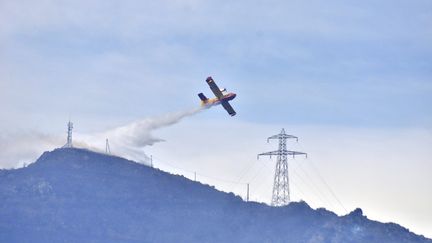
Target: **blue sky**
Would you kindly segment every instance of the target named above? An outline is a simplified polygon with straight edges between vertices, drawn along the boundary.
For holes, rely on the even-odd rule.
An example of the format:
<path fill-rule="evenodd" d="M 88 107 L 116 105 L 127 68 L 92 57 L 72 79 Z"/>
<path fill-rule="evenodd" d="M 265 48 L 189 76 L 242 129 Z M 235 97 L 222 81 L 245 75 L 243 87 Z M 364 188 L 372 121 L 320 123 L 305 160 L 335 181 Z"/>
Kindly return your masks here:
<path fill-rule="evenodd" d="M 11 105 L 11 110 L 16 110 L 30 99 L 33 106 L 25 107 L 34 110 L 43 105 L 47 111 L 57 113 L 61 105 L 72 113 L 101 111 L 102 115 L 126 115 L 141 116 L 134 104 L 143 105 L 153 102 L 161 104 L 145 111 L 154 114 L 189 105 L 195 99 L 187 94 L 202 91 L 202 78 L 210 74 L 226 82 L 229 87 L 239 93 L 238 101 L 243 119 L 262 122 L 278 122 L 283 117 L 290 117 L 286 121 L 304 124 L 338 124 L 358 126 L 430 126 L 432 118 L 429 110 L 431 84 L 429 80 L 431 72 L 430 23 L 430 5 L 427 1 L 412 3 L 407 2 L 365 3 L 334 2 L 329 4 L 321 1 L 301 2 L 248 3 L 248 7 L 241 3 L 163 1 L 159 3 L 145 3 L 129 2 L 125 4 L 91 2 L 87 4 L 79 2 L 69 5 L 59 2 L 46 1 L 41 5 L 5 2 L 3 19 L 12 26 L 2 31 L 2 63 L 4 76 L 11 76 L 4 90 L 6 98 L 18 100 Z M 14 94 L 18 91 L 41 95 L 27 95 L 19 98 Z M 270 106 L 279 111 L 279 115 L 275 116 Z M 46 106 L 43 102 L 57 103 Z M 49 91 L 50 97 L 43 97 Z"/>
<path fill-rule="evenodd" d="M 168 141 L 148 148 L 148 152 L 175 163 L 178 167 L 193 170 L 200 168 L 207 174 L 227 175 L 234 179 L 256 154 L 273 148 L 263 144 L 265 138 L 278 132 L 283 126 L 290 133 L 303 137 L 303 150 L 309 151 L 326 178 L 333 178 L 333 188 L 350 208 L 361 207 L 375 219 L 399 222 L 431 237 L 432 207 L 417 203 L 432 202 L 432 180 L 423 172 L 432 170 L 429 147 L 432 142 L 432 44 L 432 3 L 428 1 L 221 1 L 168 0 L 160 1 L 0 1 L 0 60 L 1 144 L 11 144 L 10 140 L 19 141 L 12 150 L 15 156 L 3 156 L 3 168 L 12 165 L 11 159 L 22 160 L 15 148 L 29 145 L 21 139 L 32 132 L 64 135 L 64 125 L 70 116 L 75 123 L 77 133 L 96 133 L 140 119 L 193 108 L 199 103 L 196 93 L 203 92 L 210 96 L 210 91 L 203 80 L 211 74 L 219 85 L 239 94 L 232 103 L 238 114 L 235 118 L 228 117 L 222 109 L 212 109 L 186 119 L 180 124 L 155 132 Z M 370 180 L 374 186 L 357 188 L 368 200 L 357 197 L 338 185 L 356 185 L 355 174 L 371 174 L 361 163 L 377 167 Z M 271 167 L 261 179 L 268 182 L 257 199 L 264 201 L 271 188 Z M 392 184 L 402 188 L 400 193 L 387 193 L 385 198 L 369 199 L 383 193 L 379 185 L 385 188 Z M 381 213 L 387 203 L 399 200 L 403 202 L 393 211 L 406 213 Z M 204 131 L 214 142 L 210 149 L 202 148 Z M 215 166 L 221 150 L 229 155 L 226 164 Z M 206 158 L 206 166 L 200 167 L 201 157 Z M 232 141 L 233 146 L 222 145 L 222 141 Z M 235 189 L 218 184 L 225 190 Z M 418 207 L 416 213 L 408 209 Z M 413 179 L 405 182 L 401 177 Z M 411 167 L 404 167 L 409 160 Z M 238 161 L 244 161 L 232 167 Z"/>

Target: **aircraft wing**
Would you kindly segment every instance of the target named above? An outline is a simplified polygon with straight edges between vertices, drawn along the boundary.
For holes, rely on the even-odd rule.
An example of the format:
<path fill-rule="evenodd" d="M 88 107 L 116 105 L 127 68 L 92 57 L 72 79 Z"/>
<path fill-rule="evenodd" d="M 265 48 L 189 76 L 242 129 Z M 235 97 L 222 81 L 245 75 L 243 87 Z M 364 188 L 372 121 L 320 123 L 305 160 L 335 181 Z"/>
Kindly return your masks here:
<path fill-rule="evenodd" d="M 221 104 L 224 108 L 229 114 L 229 115 L 234 116 L 236 115 L 236 113 L 230 104 L 226 101 L 222 101 Z"/>
<path fill-rule="evenodd" d="M 208 77 L 206 80 L 206 81 L 210 87 L 210 88 L 217 98 L 219 99 L 223 97 L 223 95 L 219 88 L 211 77 Z"/>

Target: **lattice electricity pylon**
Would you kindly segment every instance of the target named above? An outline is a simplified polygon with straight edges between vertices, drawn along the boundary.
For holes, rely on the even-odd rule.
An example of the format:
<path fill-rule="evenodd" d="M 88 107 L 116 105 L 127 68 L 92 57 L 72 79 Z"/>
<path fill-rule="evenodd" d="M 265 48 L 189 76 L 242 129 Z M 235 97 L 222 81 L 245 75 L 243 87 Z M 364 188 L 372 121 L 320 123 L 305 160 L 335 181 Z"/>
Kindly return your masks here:
<path fill-rule="evenodd" d="M 298 137 L 291 135 L 287 135 L 284 129 L 282 129 L 281 133 L 268 138 L 267 141 L 268 142 L 272 139 L 279 139 L 279 149 L 276 151 L 274 151 L 258 154 L 258 160 L 260 156 L 277 156 L 277 160 L 274 178 L 271 206 L 283 206 L 288 205 L 290 201 L 289 180 L 287 156 L 293 156 L 293 158 L 297 155 L 305 155 L 307 159 L 307 153 L 294 151 L 290 151 L 286 149 L 286 140 L 292 138 L 296 139 L 298 142 Z"/>

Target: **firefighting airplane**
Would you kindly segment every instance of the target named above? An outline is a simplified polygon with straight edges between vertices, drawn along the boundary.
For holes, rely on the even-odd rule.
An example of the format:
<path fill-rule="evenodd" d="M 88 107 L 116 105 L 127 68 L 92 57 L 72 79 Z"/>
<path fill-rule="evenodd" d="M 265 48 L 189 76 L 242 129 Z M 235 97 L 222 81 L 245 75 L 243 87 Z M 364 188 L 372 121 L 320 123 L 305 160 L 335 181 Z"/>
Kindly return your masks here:
<path fill-rule="evenodd" d="M 211 77 L 207 77 L 206 81 L 210 87 L 210 88 L 216 97 L 211 99 L 208 99 L 203 93 L 199 93 L 198 95 L 202 102 L 202 106 L 209 107 L 221 104 L 224 108 L 229 114 L 229 115 L 234 116 L 237 114 L 229 103 L 229 101 L 234 99 L 237 95 L 234 93 L 227 93 L 226 89 L 219 89 L 219 88 Z"/>

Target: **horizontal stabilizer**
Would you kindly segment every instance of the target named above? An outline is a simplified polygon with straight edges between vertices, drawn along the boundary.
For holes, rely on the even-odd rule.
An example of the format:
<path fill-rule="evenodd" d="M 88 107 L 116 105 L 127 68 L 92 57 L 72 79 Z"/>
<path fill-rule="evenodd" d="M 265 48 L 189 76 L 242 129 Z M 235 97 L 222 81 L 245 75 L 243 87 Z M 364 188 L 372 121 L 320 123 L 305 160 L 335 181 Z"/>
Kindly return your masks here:
<path fill-rule="evenodd" d="M 198 95 L 201 100 L 205 102 L 206 101 L 209 99 L 202 93 L 199 93 Z"/>

